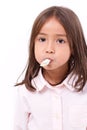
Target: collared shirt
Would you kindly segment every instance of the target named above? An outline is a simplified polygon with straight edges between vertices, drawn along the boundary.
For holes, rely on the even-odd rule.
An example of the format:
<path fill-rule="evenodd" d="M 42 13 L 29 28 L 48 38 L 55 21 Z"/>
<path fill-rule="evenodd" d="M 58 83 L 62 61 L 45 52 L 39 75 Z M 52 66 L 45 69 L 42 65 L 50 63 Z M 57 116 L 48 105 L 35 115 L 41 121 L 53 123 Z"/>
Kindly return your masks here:
<path fill-rule="evenodd" d="M 17 105 L 16 103 L 17 109 L 15 115 L 15 121 L 14 130 L 87 130 L 86 127 L 87 129 L 87 83 L 85 86 L 83 90 L 84 91 L 76 92 L 71 83 L 73 79 L 73 76 L 69 81 L 70 75 L 60 84 L 55 86 L 56 87 L 51 86 L 44 78 L 42 75 L 41 70 L 40 70 L 38 74 L 32 81 L 33 86 L 37 89 L 36 90 L 35 92 L 32 92 L 26 89 L 27 88 L 23 85 L 17 88 L 18 90 Z"/>

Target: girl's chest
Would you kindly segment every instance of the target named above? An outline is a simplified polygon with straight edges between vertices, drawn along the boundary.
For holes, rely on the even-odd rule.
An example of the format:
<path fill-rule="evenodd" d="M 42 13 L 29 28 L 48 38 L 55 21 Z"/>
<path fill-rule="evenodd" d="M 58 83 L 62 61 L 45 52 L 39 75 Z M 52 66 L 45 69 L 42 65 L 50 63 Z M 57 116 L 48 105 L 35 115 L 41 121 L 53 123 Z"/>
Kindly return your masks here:
<path fill-rule="evenodd" d="M 38 94 L 36 95 L 32 98 L 31 99 L 29 103 L 31 110 L 31 114 L 32 112 L 33 116 L 38 117 L 40 119 L 44 118 L 45 119 L 50 121 L 52 126 L 52 121 L 54 125 L 55 124 L 59 123 L 63 129 L 64 130 L 68 129 L 71 130 L 86 130 L 87 124 L 87 94 L 83 94 L 75 93 L 77 94 L 69 93 L 64 93 L 59 95 L 54 93 L 49 93 L 51 94 L 38 95 Z"/>

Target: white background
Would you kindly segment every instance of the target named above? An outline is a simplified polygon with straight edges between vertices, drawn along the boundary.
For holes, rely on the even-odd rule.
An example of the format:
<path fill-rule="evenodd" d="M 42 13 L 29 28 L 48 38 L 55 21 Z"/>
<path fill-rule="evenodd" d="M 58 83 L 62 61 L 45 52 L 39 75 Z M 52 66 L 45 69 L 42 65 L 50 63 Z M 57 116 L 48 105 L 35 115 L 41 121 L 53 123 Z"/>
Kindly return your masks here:
<path fill-rule="evenodd" d="M 1 0 L 0 3 L 0 130 L 13 130 L 13 120 L 14 114 L 15 98 L 15 94 L 14 85 L 16 81 L 16 80 L 24 68 L 26 64 L 28 53 L 28 42 L 31 29 L 33 22 L 37 15 L 44 9 L 52 5 L 60 5 L 68 7 L 72 9 L 78 16 L 81 22 L 84 32 L 86 38 L 87 40 L 87 7 L 86 0 L 40 0 Z"/>

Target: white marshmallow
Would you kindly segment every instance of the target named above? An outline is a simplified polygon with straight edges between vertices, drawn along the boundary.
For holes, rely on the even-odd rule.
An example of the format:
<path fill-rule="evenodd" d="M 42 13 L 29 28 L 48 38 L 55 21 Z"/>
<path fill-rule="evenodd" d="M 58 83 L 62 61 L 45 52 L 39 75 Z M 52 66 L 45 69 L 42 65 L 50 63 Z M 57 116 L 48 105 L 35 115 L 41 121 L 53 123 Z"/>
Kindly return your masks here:
<path fill-rule="evenodd" d="M 47 66 L 50 62 L 52 60 L 48 59 L 46 59 L 42 61 L 40 65 L 41 66 Z"/>

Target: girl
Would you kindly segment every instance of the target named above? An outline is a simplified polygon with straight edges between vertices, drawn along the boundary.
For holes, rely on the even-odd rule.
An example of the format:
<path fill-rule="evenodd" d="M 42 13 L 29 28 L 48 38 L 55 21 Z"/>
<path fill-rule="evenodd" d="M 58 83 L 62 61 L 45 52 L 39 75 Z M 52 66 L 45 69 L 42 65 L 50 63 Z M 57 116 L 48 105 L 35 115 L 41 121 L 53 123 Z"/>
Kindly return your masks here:
<path fill-rule="evenodd" d="M 15 116 L 15 123 L 14 130 L 86 130 L 87 126 L 87 48 L 84 36 L 81 25 L 78 18 L 75 13 L 71 10 L 64 7 L 54 6 L 48 8 L 41 12 L 34 22 L 31 34 L 29 52 L 28 67 L 27 65 L 26 73 L 24 79 L 21 83 L 15 85 L 22 85 L 18 89 L 18 99 L 17 108 Z"/>

